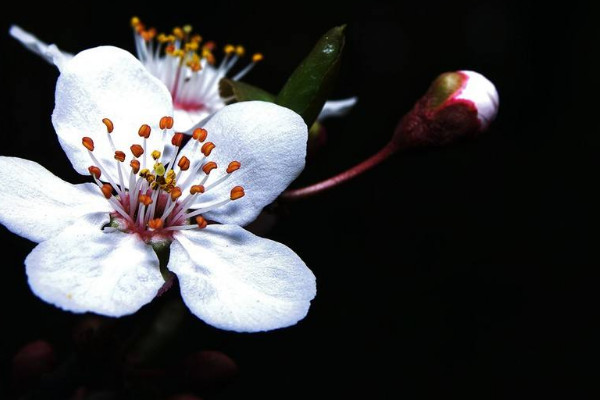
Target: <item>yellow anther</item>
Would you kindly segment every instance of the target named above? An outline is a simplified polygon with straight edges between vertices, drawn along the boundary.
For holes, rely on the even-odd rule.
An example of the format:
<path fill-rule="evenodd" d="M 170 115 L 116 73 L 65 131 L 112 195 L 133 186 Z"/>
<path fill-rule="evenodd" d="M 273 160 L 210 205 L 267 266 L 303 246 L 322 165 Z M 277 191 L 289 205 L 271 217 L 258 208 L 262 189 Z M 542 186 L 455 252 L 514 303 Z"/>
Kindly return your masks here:
<path fill-rule="evenodd" d="M 262 61 L 264 57 L 262 53 L 255 53 L 252 57 L 252 61 L 256 63 L 257 62 Z"/>
<path fill-rule="evenodd" d="M 141 170 L 139 174 L 141 176 L 139 177 L 145 178 L 150 172 L 148 168 L 145 168 Z"/>
<path fill-rule="evenodd" d="M 190 43 L 186 43 L 185 46 L 186 51 L 190 52 L 197 51 L 199 47 L 199 46 L 197 42 L 188 42 Z"/>
<path fill-rule="evenodd" d="M 180 40 L 184 38 L 184 30 L 179 27 L 175 27 L 172 32 L 175 37 Z"/>
<path fill-rule="evenodd" d="M 192 31 L 193 29 L 191 25 L 187 24 L 185 25 L 184 25 L 182 29 L 184 33 L 189 35 Z"/>
<path fill-rule="evenodd" d="M 161 163 L 156 163 L 153 168 L 156 175 L 161 177 L 165 175 L 166 171 L 166 170 L 163 164 Z"/>
<path fill-rule="evenodd" d="M 236 200 L 244 196 L 245 194 L 243 187 L 239 186 L 236 186 L 231 190 L 230 195 L 230 199 L 232 200 Z"/>
<path fill-rule="evenodd" d="M 171 169 L 166 174 L 166 178 L 167 182 L 172 181 L 170 182 L 174 181 L 175 177 L 176 177 L 176 173 Z"/>
<path fill-rule="evenodd" d="M 140 25 L 141 23 L 140 19 L 136 16 L 133 16 L 130 21 L 131 21 L 131 26 L 135 28 L 136 27 Z"/>
<path fill-rule="evenodd" d="M 235 53 L 235 46 L 231 45 L 232 44 L 227 44 L 226 46 L 225 44 L 224 50 L 225 54 L 227 54 L 228 55 L 233 53 L 234 51 Z"/>
<path fill-rule="evenodd" d="M 239 45 L 235 47 L 235 51 L 236 53 L 239 57 L 243 57 L 245 54 L 245 48 L 243 46 Z"/>
<path fill-rule="evenodd" d="M 161 156 L 161 152 L 157 150 L 153 150 L 155 151 L 152 151 L 151 155 L 154 160 L 158 160 Z"/>
<path fill-rule="evenodd" d="M 196 34 L 192 36 L 190 40 L 190 41 L 200 44 L 198 43 L 202 42 L 202 36 L 198 35 L 200 34 Z"/>
<path fill-rule="evenodd" d="M 163 33 L 159 33 L 157 37 L 157 41 L 162 44 L 168 42 L 169 40 L 168 36 Z"/>
<path fill-rule="evenodd" d="M 156 181 L 156 176 L 152 174 L 148 173 L 145 177 L 146 181 L 151 184 Z"/>
<path fill-rule="evenodd" d="M 109 119 L 107 118 L 103 118 L 102 121 L 106 127 L 108 133 L 112 133 L 113 129 L 114 131 L 114 126 L 113 122 Z"/>

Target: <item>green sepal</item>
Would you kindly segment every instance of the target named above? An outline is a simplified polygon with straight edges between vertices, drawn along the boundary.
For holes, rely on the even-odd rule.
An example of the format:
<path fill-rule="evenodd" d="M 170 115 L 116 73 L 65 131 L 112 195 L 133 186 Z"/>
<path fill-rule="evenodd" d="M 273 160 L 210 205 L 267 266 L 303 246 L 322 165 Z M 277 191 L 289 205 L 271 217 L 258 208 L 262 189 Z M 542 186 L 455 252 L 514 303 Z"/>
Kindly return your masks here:
<path fill-rule="evenodd" d="M 256 100 L 270 102 L 274 102 L 276 97 L 276 96 L 262 89 L 244 82 L 230 80 L 232 79 L 222 78 L 219 83 L 219 93 L 221 97 L 226 99 L 233 97 L 236 102 Z"/>
<path fill-rule="evenodd" d="M 321 37 L 309 54 L 296 69 L 289 78 L 277 97 L 275 102 L 280 105 L 291 109 L 301 115 L 309 128 L 316 119 L 331 92 L 340 67 L 342 52 L 345 40 L 344 33 L 346 25 L 342 25 L 331 29 Z"/>

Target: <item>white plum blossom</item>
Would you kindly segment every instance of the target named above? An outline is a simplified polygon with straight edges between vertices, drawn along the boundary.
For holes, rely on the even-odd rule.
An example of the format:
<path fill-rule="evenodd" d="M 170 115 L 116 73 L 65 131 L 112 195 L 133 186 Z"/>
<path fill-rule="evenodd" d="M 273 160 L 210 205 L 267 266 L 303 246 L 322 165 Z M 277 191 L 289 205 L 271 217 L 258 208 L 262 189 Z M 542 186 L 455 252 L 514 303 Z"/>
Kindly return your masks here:
<path fill-rule="evenodd" d="M 244 46 L 225 45 L 223 48 L 224 56 L 218 64 L 214 55 L 215 45 L 210 41 L 203 43 L 200 36 L 192 33 L 191 27 L 175 28 L 171 34 L 158 34 L 154 28 L 147 29 L 135 16 L 132 22 L 137 57 L 150 73 L 156 77 L 168 88 L 173 101 L 174 111 L 175 131 L 189 133 L 213 114 L 224 107 L 230 99 L 222 99 L 219 94 L 219 81 L 226 76 L 233 80 L 240 80 L 264 57 L 259 53 L 252 54 L 251 62 L 234 74 L 230 74 L 246 53 Z M 8 32 L 26 47 L 52 64 L 56 65 L 61 72 L 63 63 L 74 56 L 70 53 L 62 51 L 54 44 L 47 44 L 17 26 L 12 26 Z M 318 117 L 321 121 L 327 118 L 345 115 L 357 102 L 356 96 L 345 99 L 326 102 Z"/>
<path fill-rule="evenodd" d="M 77 173 L 89 175 L 93 183 L 73 185 L 62 180 L 34 161 L 0 156 L 0 223 L 13 232 L 38 244 L 24 260 L 28 281 L 33 292 L 43 300 L 65 310 L 78 313 L 89 312 L 116 317 L 134 313 L 154 298 L 165 282 L 160 266 L 177 275 L 182 298 L 191 312 L 210 325 L 223 329 L 244 332 L 264 331 L 289 326 L 304 318 L 316 293 L 315 277 L 298 255 L 283 244 L 256 236 L 241 227 L 255 219 L 264 206 L 272 202 L 304 168 L 308 130 L 301 117 L 290 110 L 267 102 L 244 102 L 223 107 L 201 128 L 196 128 L 190 137 L 174 132 L 173 103 L 168 89 L 128 52 L 114 47 L 96 47 L 69 58 L 31 41 L 35 50 L 60 65 L 52 122 L 62 147 Z M 158 248 L 168 248 L 168 261 L 161 265 Z"/>

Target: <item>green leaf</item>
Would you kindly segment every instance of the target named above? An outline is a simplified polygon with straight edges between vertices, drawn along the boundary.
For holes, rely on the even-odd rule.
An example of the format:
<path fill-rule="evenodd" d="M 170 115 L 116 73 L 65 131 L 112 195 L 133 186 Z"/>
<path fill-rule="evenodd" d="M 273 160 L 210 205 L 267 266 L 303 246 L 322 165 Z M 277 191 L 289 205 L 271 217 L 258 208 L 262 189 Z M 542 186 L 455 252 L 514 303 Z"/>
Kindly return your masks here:
<path fill-rule="evenodd" d="M 222 78 L 219 83 L 219 93 L 221 97 L 226 99 L 233 96 L 235 101 L 248 101 L 257 100 L 269 102 L 274 102 L 276 96 L 264 90 L 252 85 L 239 81 L 234 81 L 226 78 Z"/>
<path fill-rule="evenodd" d="M 289 108 L 301 115 L 308 126 L 313 124 L 330 94 L 341 63 L 341 58 L 345 40 L 344 36 L 345 24 L 331 29 L 321 37 L 309 54 L 296 69 L 289 78 L 277 97 L 276 103 Z"/>

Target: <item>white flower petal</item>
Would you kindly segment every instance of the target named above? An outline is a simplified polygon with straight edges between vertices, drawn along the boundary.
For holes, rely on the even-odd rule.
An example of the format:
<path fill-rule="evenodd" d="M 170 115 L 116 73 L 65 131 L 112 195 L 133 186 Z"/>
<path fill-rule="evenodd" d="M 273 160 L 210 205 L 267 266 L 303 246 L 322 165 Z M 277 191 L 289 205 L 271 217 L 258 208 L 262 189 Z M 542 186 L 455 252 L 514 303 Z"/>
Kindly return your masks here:
<path fill-rule="evenodd" d="M 12 25 L 9 30 L 9 34 L 14 38 L 23 44 L 26 48 L 42 57 L 46 61 L 57 66 L 60 71 L 63 65 L 71 59 L 73 55 L 69 53 L 61 51 L 56 45 L 52 44 L 49 45 L 36 37 L 30 33 L 15 25 Z"/>
<path fill-rule="evenodd" d="M 180 283 L 182 298 L 193 313 L 206 322 L 218 328 L 242 332 L 252 332 L 270 330 L 293 325 L 306 316 L 312 299 L 316 294 L 316 286 L 315 277 L 300 258 L 290 249 L 282 244 L 256 236 L 240 227 L 231 225 L 210 225 L 201 231 L 182 231 L 177 233 L 176 239 L 171 246 L 168 268 L 176 274 Z"/>
<path fill-rule="evenodd" d="M 133 313 L 152 300 L 164 282 L 159 269 L 159 261 L 152 248 L 139 239 L 137 235 L 114 231 L 108 232 L 101 229 L 104 223 L 108 222 L 108 218 L 100 219 L 89 215 L 79 219 L 53 238 L 38 244 L 25 260 L 26 270 L 30 287 L 37 296 L 62 309 L 78 313 L 90 312 L 117 317 Z"/>
<path fill-rule="evenodd" d="M 350 97 L 350 98 L 338 100 L 331 100 L 326 102 L 323 107 L 317 119 L 320 121 L 330 117 L 334 117 L 343 116 L 347 114 L 350 110 L 358 101 L 358 97 Z"/>
<path fill-rule="evenodd" d="M 244 187 L 246 196 L 205 214 L 207 218 L 223 223 L 242 225 L 252 222 L 264 207 L 269 204 L 297 177 L 304 167 L 307 137 L 307 127 L 301 117 L 289 109 L 267 102 L 253 101 L 237 103 L 227 106 L 212 116 L 205 127 L 208 133 L 207 141 L 213 142 L 216 146 L 208 160 L 216 162 L 219 168 L 211 172 L 210 179 L 206 182 L 207 192 L 198 197 L 196 207 L 211 201 L 228 199 L 232 188 L 238 185 Z M 229 163 L 234 160 L 241 162 L 241 168 L 233 173 L 223 184 L 209 189 L 210 185 L 224 175 Z M 191 139 L 181 153 L 192 160 L 192 165 L 196 164 L 202 155 L 197 147 L 194 151 L 195 142 Z M 197 178 L 190 183 L 197 183 L 204 175 L 201 170 Z"/>
<path fill-rule="evenodd" d="M 35 162 L 18 158 L 0 156 L 0 209 L 0 222 L 13 232 L 35 242 L 40 242 L 54 237 L 66 227 L 71 225 L 84 214 L 101 212 L 107 215 L 112 209 L 96 185 L 90 184 L 73 185 L 62 180 Z"/>
<path fill-rule="evenodd" d="M 184 132 L 191 135 L 192 128 L 194 128 L 198 123 L 206 118 L 211 114 L 209 110 L 205 109 L 205 108 L 197 110 L 192 109 L 190 110 L 182 109 L 178 109 L 177 106 L 174 110 L 174 125 L 173 129 L 177 132 Z"/>
<path fill-rule="evenodd" d="M 137 134 L 141 124 L 148 124 L 152 129 L 152 133 L 147 142 L 147 151 L 143 157 L 147 157 L 147 165 L 152 166 L 149 154 L 154 150 L 163 151 L 163 135 L 158 126 L 161 117 L 173 115 L 171 96 L 165 86 L 147 71 L 141 63 L 130 53 L 115 47 L 104 46 L 83 51 L 75 56 L 71 61 L 64 65 L 57 83 L 55 104 L 52 120 L 62 146 L 77 172 L 81 174 L 88 174 L 87 168 L 93 163 L 87 151 L 81 144 L 82 137 L 86 136 L 92 138 L 95 144 L 94 154 L 108 171 L 113 179 L 117 180 L 116 163 L 107 135 L 106 127 L 102 122 L 102 118 L 108 118 L 114 123 L 114 130 L 111 135 L 117 149 L 127 153 L 127 158 L 124 165 L 128 165 L 132 156 L 129 149 L 132 144 L 143 144 L 143 139 Z"/>
<path fill-rule="evenodd" d="M 478 119 L 480 120 L 483 130 L 487 129 L 498 113 L 499 105 L 499 95 L 493 83 L 480 73 L 474 71 L 464 70 L 459 72 L 467 76 L 467 80 L 463 85 L 461 92 L 456 97 L 456 99 L 464 99 L 474 103 L 478 112 Z"/>

